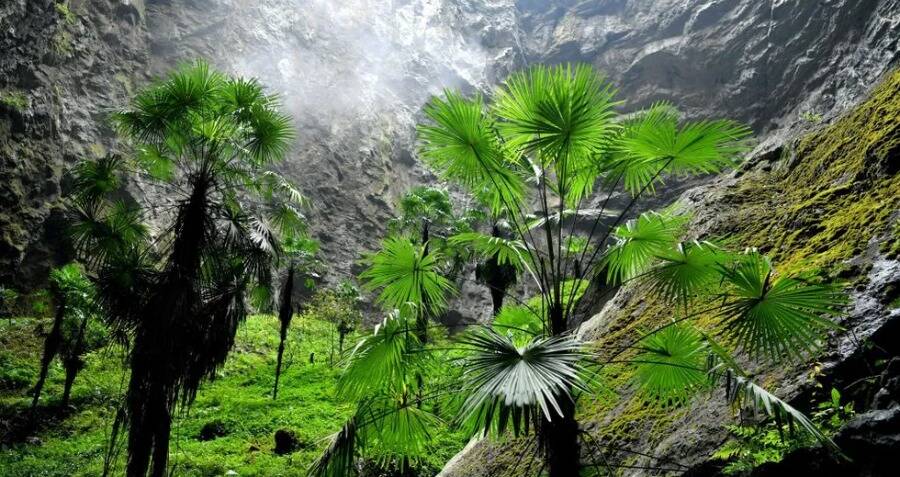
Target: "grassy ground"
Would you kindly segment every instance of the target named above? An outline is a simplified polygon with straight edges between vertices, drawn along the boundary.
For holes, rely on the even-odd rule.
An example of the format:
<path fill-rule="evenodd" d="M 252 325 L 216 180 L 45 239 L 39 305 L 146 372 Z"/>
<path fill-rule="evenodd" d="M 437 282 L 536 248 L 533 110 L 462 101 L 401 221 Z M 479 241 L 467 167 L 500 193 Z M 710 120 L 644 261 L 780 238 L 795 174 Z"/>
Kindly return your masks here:
<path fill-rule="evenodd" d="M 277 401 L 271 399 L 278 334 L 276 317 L 252 316 L 239 330 L 236 346 L 228 362 L 216 380 L 203 386 L 194 405 L 174 421 L 170 454 L 175 476 L 220 476 L 232 471 L 242 476 L 301 476 L 324 445 L 323 439 L 337 430 L 354 408 L 335 396 L 334 385 L 339 369 L 329 364 L 331 329 L 328 323 L 303 317 L 295 318 L 285 358 L 286 364 Z M 4 442 L 0 455 L 0 473 L 5 477 L 36 476 L 99 476 L 116 406 L 121 398 L 124 380 L 121 351 L 109 349 L 91 355 L 87 367 L 77 378 L 73 392 L 73 407 L 62 415 L 54 406 L 62 391 L 63 370 L 54 363 L 42 400 L 45 404 L 37 431 L 13 439 L 11 429 L 25 414 L 30 398 L 27 394 L 36 377 L 41 345 L 41 329 L 50 327 L 48 321 L 21 318 L 0 323 L 0 442 Z M 432 458 L 422 463 L 423 475 L 429 475 L 462 446 L 458 439 L 448 435 L 436 436 Z M 273 452 L 275 430 L 290 429 L 300 440 L 300 450 L 282 457 Z M 228 435 L 207 441 L 198 439 L 202 426 L 213 421 L 222 421 Z M 120 455 L 114 475 L 121 475 L 124 460 Z M 308 362 L 311 353 L 315 353 L 315 364 Z"/>

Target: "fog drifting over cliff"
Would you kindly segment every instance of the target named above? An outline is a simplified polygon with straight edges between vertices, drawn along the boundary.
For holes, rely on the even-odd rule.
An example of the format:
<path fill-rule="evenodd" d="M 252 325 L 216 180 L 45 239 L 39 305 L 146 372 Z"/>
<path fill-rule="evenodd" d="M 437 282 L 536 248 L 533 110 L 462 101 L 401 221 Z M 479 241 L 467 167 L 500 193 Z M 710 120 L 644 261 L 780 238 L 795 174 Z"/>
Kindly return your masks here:
<path fill-rule="evenodd" d="M 443 88 L 482 88 L 486 86 L 486 71 L 491 59 L 478 38 L 471 36 L 456 22 L 461 7 L 455 2 L 446 0 L 341 0 L 269 0 L 235 7 L 245 20 L 241 26 L 250 35 L 244 35 L 245 50 L 229 59 L 232 68 L 239 73 L 259 77 L 263 83 L 282 93 L 285 104 L 301 125 L 333 128 L 335 118 L 369 122 L 387 112 L 404 115 L 414 114 L 431 95 L 440 93 Z"/>

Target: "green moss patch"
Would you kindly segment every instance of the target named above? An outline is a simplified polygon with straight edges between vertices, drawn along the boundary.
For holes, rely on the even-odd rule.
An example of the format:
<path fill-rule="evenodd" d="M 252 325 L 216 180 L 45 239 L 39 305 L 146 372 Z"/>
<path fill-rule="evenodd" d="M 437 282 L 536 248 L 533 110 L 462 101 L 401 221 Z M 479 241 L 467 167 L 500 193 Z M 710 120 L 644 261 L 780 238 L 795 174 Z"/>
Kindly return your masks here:
<path fill-rule="evenodd" d="M 17 111 L 23 111 L 27 109 L 30 104 L 28 96 L 23 92 L 15 90 L 0 90 L 0 104 L 2 104 Z"/>

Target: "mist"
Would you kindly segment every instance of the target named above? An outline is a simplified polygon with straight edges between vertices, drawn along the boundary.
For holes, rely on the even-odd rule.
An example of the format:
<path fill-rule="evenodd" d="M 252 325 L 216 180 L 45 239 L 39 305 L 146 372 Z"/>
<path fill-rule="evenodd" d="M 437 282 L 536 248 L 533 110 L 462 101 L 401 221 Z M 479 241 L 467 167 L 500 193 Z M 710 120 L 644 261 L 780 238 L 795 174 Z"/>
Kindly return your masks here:
<path fill-rule="evenodd" d="M 281 94 L 284 104 L 300 125 L 334 132 L 349 125 L 345 121 L 367 124 L 377 121 L 409 121 L 431 95 L 438 94 L 445 88 L 484 89 L 488 87 L 489 69 L 492 57 L 477 35 L 469 33 L 459 19 L 464 13 L 458 2 L 443 0 L 351 0 L 338 2 L 329 0 L 270 0 L 232 6 L 242 17 L 244 50 L 232 55 L 225 51 L 222 56 L 229 68 L 243 75 L 257 77 L 265 84 Z"/>

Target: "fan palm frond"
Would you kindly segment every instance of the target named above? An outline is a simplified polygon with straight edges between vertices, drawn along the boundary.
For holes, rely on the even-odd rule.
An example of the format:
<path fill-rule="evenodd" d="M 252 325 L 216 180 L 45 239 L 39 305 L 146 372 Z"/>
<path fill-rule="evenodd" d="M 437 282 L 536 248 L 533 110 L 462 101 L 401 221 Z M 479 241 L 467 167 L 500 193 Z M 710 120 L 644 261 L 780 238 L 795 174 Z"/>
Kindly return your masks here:
<path fill-rule="evenodd" d="M 683 324 L 673 324 L 644 338 L 638 346 L 641 352 L 634 360 L 637 364 L 636 379 L 642 391 L 651 397 L 666 402 L 677 404 L 683 402 L 708 381 L 705 367 L 707 360 L 707 352 L 703 336 L 691 327 Z"/>
<path fill-rule="evenodd" d="M 700 174 L 717 172 L 736 163 L 741 154 L 747 151 L 746 138 L 752 133 L 749 128 L 729 120 L 707 121 L 679 124 L 679 114 L 669 103 L 658 103 L 623 123 L 623 131 L 616 141 L 614 167 L 622 173 L 626 189 L 635 194 L 647 185 L 652 189 L 653 183 L 661 180 L 661 172 Z"/>
<path fill-rule="evenodd" d="M 786 424 L 792 429 L 798 426 L 824 446 L 838 455 L 842 455 L 838 446 L 801 412 L 765 389 L 743 376 L 733 374 L 729 374 L 726 379 L 726 392 L 730 403 L 737 408 L 751 407 L 756 412 L 761 411 L 774 419 L 779 430 Z"/>
<path fill-rule="evenodd" d="M 370 290 L 381 289 L 377 301 L 389 309 L 405 308 L 411 304 L 419 308 L 426 308 L 434 313 L 444 308 L 446 301 L 446 295 L 454 290 L 452 283 L 438 271 L 439 256 L 433 252 L 426 255 L 423 248 L 415 245 L 407 239 L 394 237 L 384 241 L 382 249 L 368 258 L 369 267 L 359 276 L 366 281 L 365 287 Z"/>
<path fill-rule="evenodd" d="M 259 217 L 250 217 L 249 226 L 249 238 L 252 244 L 257 248 L 272 256 L 277 256 L 281 254 L 281 249 L 280 238 L 276 230 L 265 218 Z"/>
<path fill-rule="evenodd" d="M 434 98 L 425 108 L 425 114 L 433 124 L 418 126 L 422 157 L 443 179 L 459 183 L 475 193 L 487 189 L 497 193 L 484 197 L 491 200 L 490 207 L 496 214 L 505 208 L 514 208 L 524 198 L 524 182 L 506 160 L 485 112 L 481 96 L 469 101 L 455 92 L 447 91 L 444 99 Z"/>
<path fill-rule="evenodd" d="M 839 314 L 847 298 L 834 286 L 813 284 L 789 277 L 777 277 L 770 261 L 756 252 L 752 252 L 731 267 L 722 267 L 722 273 L 729 286 L 733 299 L 727 303 L 722 312 L 726 321 L 726 331 L 741 347 L 753 355 L 762 355 L 775 360 L 785 357 L 798 357 L 804 352 L 813 352 L 820 346 L 826 331 L 841 328 L 822 316 L 833 316 Z"/>
<path fill-rule="evenodd" d="M 542 317 L 529 307 L 522 305 L 506 305 L 501 308 L 499 312 L 494 318 L 491 326 L 500 333 L 510 336 L 516 345 L 523 345 L 537 336 L 541 336 L 544 332 Z"/>
<path fill-rule="evenodd" d="M 118 172 L 124 163 L 120 156 L 108 155 L 100 159 L 80 161 L 73 169 L 73 185 L 75 197 L 82 202 L 92 202 L 106 197 L 119 188 Z"/>
<path fill-rule="evenodd" d="M 346 397 L 359 399 L 381 389 L 403 387 L 410 379 L 411 371 L 415 365 L 415 358 L 410 355 L 412 350 L 421 346 L 407 319 L 398 312 L 390 313 L 372 332 L 358 343 L 348 358 L 348 363 L 338 382 L 338 393 Z"/>
<path fill-rule="evenodd" d="M 291 117 L 282 113 L 276 108 L 271 106 L 278 102 L 268 97 L 264 102 L 255 104 L 250 107 L 246 122 L 249 126 L 249 132 L 245 146 L 249 152 L 252 159 L 259 165 L 266 164 L 284 159 L 290 149 L 290 145 L 296 136 Z"/>
<path fill-rule="evenodd" d="M 447 240 L 454 245 L 467 245 L 473 248 L 477 254 L 484 258 L 496 257 L 498 265 L 511 265 L 520 271 L 531 268 L 530 254 L 521 240 L 511 239 L 484 234 L 477 232 L 466 232 L 452 236 Z"/>
<path fill-rule="evenodd" d="M 628 221 L 625 225 L 618 226 L 614 229 L 612 236 L 616 242 L 607 252 L 603 260 L 607 270 L 607 280 L 611 283 L 621 283 L 638 275 L 647 270 L 653 262 L 666 254 L 677 243 L 687 221 L 685 216 L 649 212 L 640 215 L 637 219 Z"/>
<path fill-rule="evenodd" d="M 364 403 L 363 407 L 365 411 L 361 416 L 365 421 L 365 427 L 361 430 L 366 434 L 366 439 L 375 442 L 380 452 L 384 452 L 395 455 L 413 459 L 424 454 L 435 430 L 443 423 L 440 418 L 418 405 L 407 396 L 381 396 Z"/>
<path fill-rule="evenodd" d="M 613 109 L 617 104 L 614 100 L 615 90 L 588 65 L 561 65 L 553 67 L 535 66 L 523 72 L 512 74 L 497 91 L 493 111 L 499 119 L 498 128 L 508 143 L 524 151 L 536 152 L 539 159 L 556 161 L 556 171 L 559 175 L 568 168 L 568 173 L 574 173 L 594 154 L 605 149 L 609 142 L 609 135 L 615 127 L 612 121 L 615 115 Z"/>
<path fill-rule="evenodd" d="M 468 397 L 461 408 L 461 420 L 474 431 L 503 433 L 511 422 L 515 433 L 527 428 L 530 418 L 540 415 L 550 420 L 562 414 L 559 402 L 563 399 L 571 399 L 570 389 L 586 390 L 580 375 L 582 371 L 579 361 L 584 357 L 581 343 L 571 336 L 562 336 L 550 338 L 535 338 L 523 347 L 518 347 L 507 337 L 491 329 L 485 329 L 468 334 L 460 343 L 470 351 L 462 377 Z"/>
<path fill-rule="evenodd" d="M 667 300 L 679 302 L 686 305 L 696 296 L 707 295 L 722 281 L 720 270 L 729 258 L 727 253 L 712 243 L 694 241 L 680 243 L 673 249 L 663 252 L 659 257 L 659 262 L 647 271 L 647 280 L 650 284 L 651 289 L 660 296 Z"/>
<path fill-rule="evenodd" d="M 307 471 L 307 477 L 350 477 L 355 475 L 357 447 L 362 444 L 362 440 L 357 431 L 356 416 L 347 420 L 340 430 L 329 437 L 327 446 L 318 459 L 311 464 Z"/>

